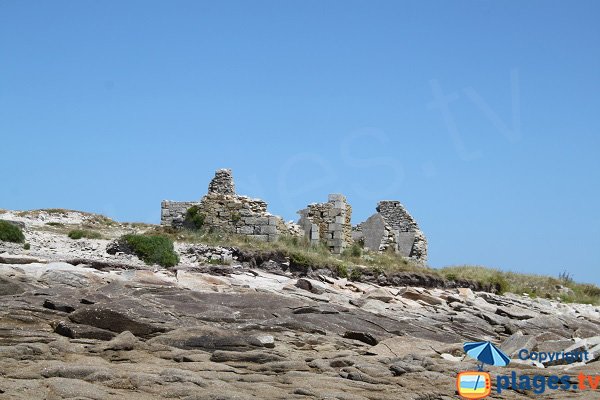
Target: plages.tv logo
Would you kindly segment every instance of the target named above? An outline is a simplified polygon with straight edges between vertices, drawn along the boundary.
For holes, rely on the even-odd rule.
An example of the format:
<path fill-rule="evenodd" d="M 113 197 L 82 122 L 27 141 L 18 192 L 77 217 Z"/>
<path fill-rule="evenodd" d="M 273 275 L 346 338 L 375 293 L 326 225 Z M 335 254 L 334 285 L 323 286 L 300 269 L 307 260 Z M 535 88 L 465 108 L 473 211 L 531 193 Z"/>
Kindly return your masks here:
<path fill-rule="evenodd" d="M 457 389 L 460 396 L 466 399 L 481 399 L 488 396 L 491 392 L 491 378 L 489 373 L 481 371 L 466 371 L 458 374 L 457 379 Z"/>
<path fill-rule="evenodd" d="M 509 364 L 510 358 L 494 345 L 490 342 L 468 342 L 463 345 L 465 353 L 469 356 L 479 361 L 478 371 L 465 371 L 458 374 L 456 382 L 457 391 L 460 396 L 465 399 L 481 399 L 487 397 L 491 392 L 491 378 L 489 373 L 483 371 L 483 366 L 486 364 L 498 366 L 505 366 Z"/>
<path fill-rule="evenodd" d="M 543 394 L 548 390 L 578 391 L 588 390 L 593 391 L 600 390 L 600 375 L 588 375 L 581 372 L 576 376 L 549 374 L 518 374 L 513 370 L 510 374 L 500 374 L 495 376 L 495 388 L 497 395 L 507 390 L 524 391 L 531 391 L 537 395 Z M 465 353 L 479 362 L 477 371 L 466 371 L 458 374 L 456 384 L 458 394 L 465 399 L 482 399 L 490 395 L 492 388 L 492 380 L 489 373 L 482 370 L 485 364 L 504 367 L 510 363 L 510 358 L 490 342 L 468 342 L 463 345 Z M 518 353 L 520 360 L 547 360 L 551 362 L 571 363 L 578 362 L 584 363 L 598 356 L 594 351 L 585 351 L 577 350 L 549 353 L 541 353 L 532 352 L 526 349 L 521 349 Z"/>

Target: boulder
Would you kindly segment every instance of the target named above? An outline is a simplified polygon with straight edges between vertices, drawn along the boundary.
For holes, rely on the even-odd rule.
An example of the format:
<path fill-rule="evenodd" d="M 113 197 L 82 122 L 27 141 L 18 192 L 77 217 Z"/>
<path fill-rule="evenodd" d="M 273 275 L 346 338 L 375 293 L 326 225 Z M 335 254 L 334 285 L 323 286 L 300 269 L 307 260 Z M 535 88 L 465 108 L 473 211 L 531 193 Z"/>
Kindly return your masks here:
<path fill-rule="evenodd" d="M 325 288 L 319 283 L 309 279 L 301 278 L 299 279 L 298 279 L 295 286 L 302 289 L 318 295 L 325 293 Z"/>
<path fill-rule="evenodd" d="M 390 292 L 390 291 L 384 288 L 378 288 L 366 293 L 363 297 L 366 299 L 372 299 L 379 300 L 383 302 L 388 303 L 394 299 L 394 297 Z"/>
<path fill-rule="evenodd" d="M 343 335 L 344 338 L 361 341 L 362 342 L 373 346 L 378 344 L 379 340 L 372 335 L 371 333 L 365 332 L 350 331 L 346 331 Z"/>
<path fill-rule="evenodd" d="M 418 301 L 420 300 L 430 305 L 440 305 L 444 303 L 443 299 L 438 298 L 424 292 L 421 292 L 409 287 L 400 293 L 400 296 L 411 300 Z"/>

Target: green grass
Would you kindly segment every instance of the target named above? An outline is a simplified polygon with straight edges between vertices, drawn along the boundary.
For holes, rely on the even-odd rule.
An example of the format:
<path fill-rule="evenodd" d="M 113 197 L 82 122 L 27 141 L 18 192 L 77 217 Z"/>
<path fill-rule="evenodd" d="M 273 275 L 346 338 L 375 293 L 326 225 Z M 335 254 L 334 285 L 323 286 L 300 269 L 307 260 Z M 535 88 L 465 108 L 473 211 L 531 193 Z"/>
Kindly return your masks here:
<path fill-rule="evenodd" d="M 75 229 L 68 232 L 68 236 L 69 238 L 77 240 L 82 238 L 95 239 L 101 239 L 102 235 L 99 233 L 95 231 L 84 229 Z"/>
<path fill-rule="evenodd" d="M 560 299 L 565 302 L 600 305 L 600 286 L 575 282 L 570 275 L 563 273 L 557 278 L 541 275 L 506 272 L 490 268 L 478 266 L 455 266 L 443 268 L 439 271 L 442 276 L 450 280 L 468 279 L 495 286 L 500 293 L 511 292 L 519 295 L 526 294 L 533 298 Z M 572 294 L 564 294 L 560 289 L 561 287 L 571 289 Z"/>
<path fill-rule="evenodd" d="M 123 236 L 120 238 L 134 253 L 139 258 L 147 264 L 158 264 L 165 267 L 172 267 L 179 263 L 179 257 L 175 251 L 172 239 L 166 236 L 158 235 L 147 235 L 129 234 Z"/>
<path fill-rule="evenodd" d="M 0 220 L 0 241 L 12 242 L 17 243 L 25 243 L 25 237 L 23 233 L 19 227 L 8 222 Z"/>

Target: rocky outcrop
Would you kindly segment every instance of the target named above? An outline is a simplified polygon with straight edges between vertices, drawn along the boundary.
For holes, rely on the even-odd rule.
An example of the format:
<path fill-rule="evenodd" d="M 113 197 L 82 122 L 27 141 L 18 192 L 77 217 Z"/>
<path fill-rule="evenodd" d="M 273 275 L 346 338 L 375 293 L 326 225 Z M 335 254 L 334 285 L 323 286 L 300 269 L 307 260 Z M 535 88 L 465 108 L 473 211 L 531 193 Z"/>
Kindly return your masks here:
<path fill-rule="evenodd" d="M 456 373 L 476 369 L 477 362 L 465 356 L 461 345 L 466 341 L 489 340 L 514 355 L 508 367 L 488 367 L 492 375 L 570 375 L 575 383 L 579 373 L 600 376 L 600 309 L 594 305 L 565 304 L 557 300 L 484 292 L 493 290 L 464 281 L 451 281 L 423 272 L 382 273 L 365 269 L 359 280 L 351 281 L 330 271 L 295 261 L 282 250 L 252 251 L 229 247 L 175 242 L 181 261 L 173 270 L 150 266 L 119 251 L 109 255 L 104 249 L 111 239 L 134 230 L 130 225 L 113 226 L 103 232 L 107 239 L 70 240 L 63 231 L 30 220 L 25 233 L 32 250 L 0 241 L 0 398 L 19 400 L 40 399 L 290 399 L 415 400 L 456 398 Z M 588 353 L 586 359 L 519 360 L 518 355 L 523 348 L 531 352 Z M 595 391 L 547 391 L 546 398 L 593 398 Z M 533 390 L 504 390 L 498 399 L 539 399 Z M 19 262 L 24 253 L 35 259 Z"/>
<path fill-rule="evenodd" d="M 475 368 L 476 363 L 462 354 L 463 341 L 490 340 L 514 355 L 516 347 L 537 351 L 585 350 L 592 356 L 584 362 L 543 364 L 515 359 L 508 368 L 496 369 L 494 373 L 545 374 L 546 368 L 559 375 L 600 374 L 600 312 L 595 306 L 562 304 L 556 301 L 490 294 L 462 289 L 428 289 L 416 287 L 388 287 L 323 276 L 303 277 L 267 272 L 234 260 L 232 265 L 214 265 L 214 272 L 180 264 L 176 272 L 143 270 L 101 271 L 82 265 L 77 267 L 60 264 L 0 264 L 0 283 L 20 289 L 0 292 L 0 389 L 4 397 L 19 400 L 35 398 L 150 399 L 176 398 L 181 399 L 229 398 L 244 399 L 336 398 L 341 399 L 454 399 L 456 372 Z M 536 393 L 505 391 L 502 398 L 515 399 L 535 398 Z M 229 254 L 224 249 L 199 248 L 199 254 Z M 52 284 L 40 278 L 51 270 L 57 275 Z M 82 285 L 69 285 L 75 270 Z M 423 385 L 423 379 L 435 379 L 435 386 Z"/>

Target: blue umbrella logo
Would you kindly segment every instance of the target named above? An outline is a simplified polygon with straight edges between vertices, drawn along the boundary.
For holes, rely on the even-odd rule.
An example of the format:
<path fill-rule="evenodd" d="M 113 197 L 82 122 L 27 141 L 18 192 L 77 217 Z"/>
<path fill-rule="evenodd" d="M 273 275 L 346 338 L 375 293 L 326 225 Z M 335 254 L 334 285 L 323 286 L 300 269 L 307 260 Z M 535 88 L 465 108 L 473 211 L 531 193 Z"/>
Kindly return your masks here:
<path fill-rule="evenodd" d="M 483 342 L 470 342 L 464 343 L 463 347 L 466 354 L 480 362 L 479 369 L 482 372 L 484 364 L 487 364 L 497 366 L 506 366 L 510 363 L 510 358 L 497 347 L 488 341 Z"/>

